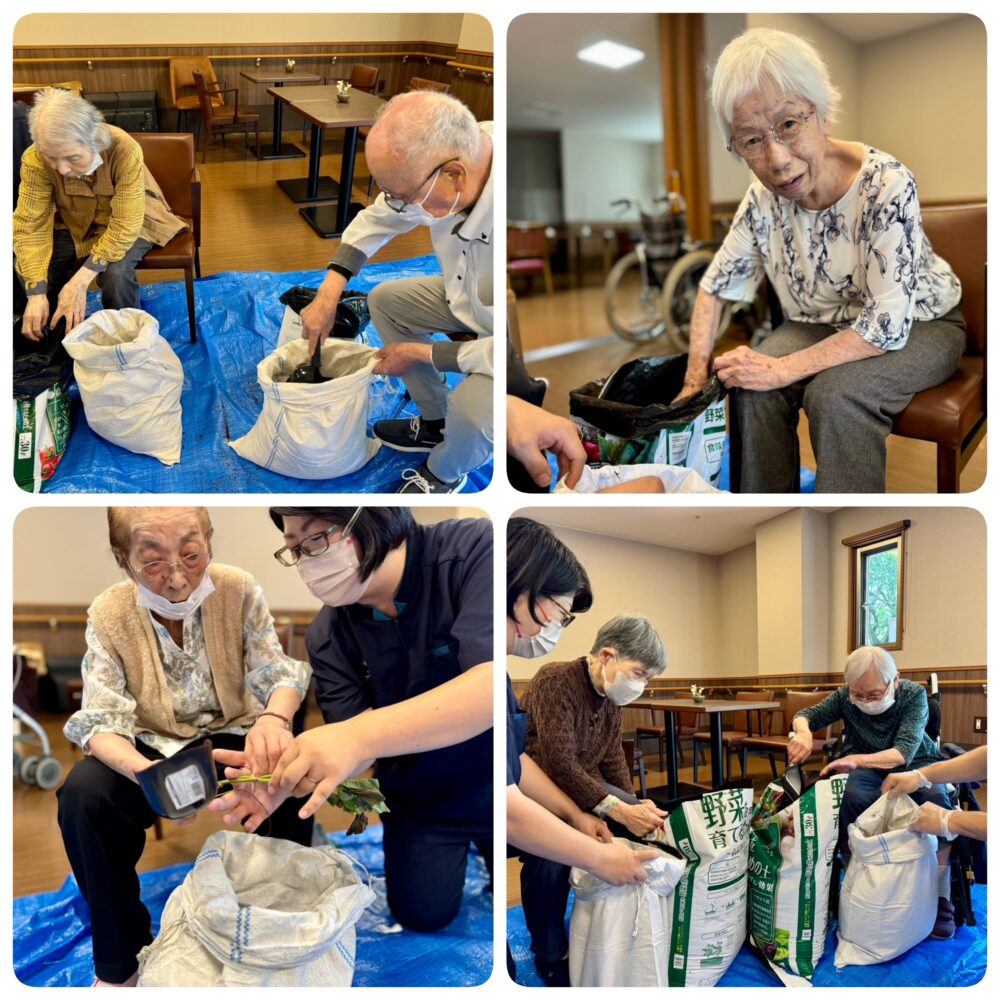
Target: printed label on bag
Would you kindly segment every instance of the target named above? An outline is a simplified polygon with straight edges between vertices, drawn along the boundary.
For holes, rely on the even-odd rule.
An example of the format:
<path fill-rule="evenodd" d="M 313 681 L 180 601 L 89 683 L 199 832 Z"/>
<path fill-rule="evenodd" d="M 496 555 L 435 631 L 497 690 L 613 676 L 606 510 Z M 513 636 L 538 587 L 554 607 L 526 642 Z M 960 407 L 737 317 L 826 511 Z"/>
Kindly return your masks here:
<path fill-rule="evenodd" d="M 182 809 L 202 801 L 206 798 L 204 782 L 200 769 L 195 765 L 190 765 L 165 777 L 165 784 L 176 809 Z"/>
<path fill-rule="evenodd" d="M 685 430 L 675 433 L 670 431 L 668 440 L 669 454 L 669 460 L 668 464 L 685 466 L 692 434 L 690 430 Z"/>
<path fill-rule="evenodd" d="M 29 433 L 23 433 L 19 435 L 17 456 L 20 461 L 30 457 L 32 448 L 33 434 Z"/>

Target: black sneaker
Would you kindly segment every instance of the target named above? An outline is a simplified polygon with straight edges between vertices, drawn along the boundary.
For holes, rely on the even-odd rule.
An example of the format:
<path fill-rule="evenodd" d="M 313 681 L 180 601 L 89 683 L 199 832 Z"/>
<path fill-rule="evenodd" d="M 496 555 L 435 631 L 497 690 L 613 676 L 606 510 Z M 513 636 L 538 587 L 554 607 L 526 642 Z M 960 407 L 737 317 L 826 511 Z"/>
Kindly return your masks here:
<path fill-rule="evenodd" d="M 548 960 L 536 955 L 534 959 L 534 964 L 538 974 L 546 986 L 561 987 L 570 987 L 568 957 L 554 961 Z"/>
<path fill-rule="evenodd" d="M 463 475 L 458 480 L 449 483 L 439 479 L 430 472 L 425 462 L 419 469 L 405 469 L 402 474 L 404 482 L 395 492 L 402 494 L 445 494 L 459 492 L 467 480 L 467 476 Z"/>
<path fill-rule="evenodd" d="M 429 452 L 444 440 L 442 432 L 429 430 L 421 417 L 416 416 L 408 419 L 384 420 L 376 422 L 373 428 L 374 433 L 384 444 L 395 450 L 409 452 Z"/>
<path fill-rule="evenodd" d="M 955 912 L 954 904 L 949 900 L 939 896 L 936 921 L 929 937 L 935 940 L 949 940 L 954 937 L 956 931 Z"/>

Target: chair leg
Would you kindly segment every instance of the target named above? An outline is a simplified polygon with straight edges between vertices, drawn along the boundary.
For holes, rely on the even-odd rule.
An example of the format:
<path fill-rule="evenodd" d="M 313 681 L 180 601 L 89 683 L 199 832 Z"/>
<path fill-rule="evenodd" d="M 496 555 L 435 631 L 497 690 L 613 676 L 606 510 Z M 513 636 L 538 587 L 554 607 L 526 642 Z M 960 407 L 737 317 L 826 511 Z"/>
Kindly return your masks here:
<path fill-rule="evenodd" d="M 259 120 L 253 124 L 255 124 L 255 148 L 256 156 L 259 161 L 260 158 L 260 148 L 259 125 Z"/>
<path fill-rule="evenodd" d="M 693 770 L 693 779 L 694 783 L 698 783 L 700 748 L 700 744 L 694 743 L 692 744 Z"/>
<path fill-rule="evenodd" d="M 959 484 L 959 450 L 947 448 L 939 444 L 937 450 L 937 487 L 938 493 L 957 493 Z"/>
<path fill-rule="evenodd" d="M 741 772 L 744 779 L 747 775 L 748 759 L 748 752 L 745 748 L 741 748 L 740 755 Z"/>
<path fill-rule="evenodd" d="M 200 247 L 196 246 L 194 259 L 195 263 L 195 275 L 197 278 L 201 278 L 200 260 Z"/>
<path fill-rule="evenodd" d="M 192 268 L 185 268 L 185 285 L 189 320 L 190 340 L 192 344 L 196 343 L 196 324 L 195 301 Z"/>
<path fill-rule="evenodd" d="M 775 758 L 773 754 L 768 754 L 772 775 L 774 779 L 778 779 L 778 775 Z"/>
<path fill-rule="evenodd" d="M 209 141 L 209 129 L 206 127 L 201 135 L 201 161 L 203 164 L 206 162 L 208 141 Z"/>

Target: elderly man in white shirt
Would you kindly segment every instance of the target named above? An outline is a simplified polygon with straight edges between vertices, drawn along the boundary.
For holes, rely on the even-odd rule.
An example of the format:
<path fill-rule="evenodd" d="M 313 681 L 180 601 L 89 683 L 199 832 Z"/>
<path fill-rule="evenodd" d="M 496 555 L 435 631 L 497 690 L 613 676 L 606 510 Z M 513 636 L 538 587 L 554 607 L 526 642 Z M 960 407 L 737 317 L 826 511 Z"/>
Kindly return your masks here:
<path fill-rule="evenodd" d="M 378 421 L 373 430 L 386 445 L 400 451 L 429 453 L 419 469 L 405 471 L 400 493 L 450 493 L 462 489 L 468 474 L 492 455 L 493 295 L 492 290 L 493 234 L 492 123 L 479 123 L 459 100 L 437 92 L 417 91 L 397 95 L 383 109 L 366 139 L 366 161 L 382 192 L 349 226 L 314 301 L 302 311 L 303 333 L 312 346 L 328 337 L 343 288 L 373 254 L 397 235 L 427 225 L 443 275 L 383 282 L 369 294 L 370 313 L 384 345 L 377 373 L 401 376 L 418 410 L 419 417 Z M 451 392 L 443 375 L 447 372 L 464 372 L 464 380 Z M 432 333 L 446 333 L 451 340 L 433 342 Z"/>

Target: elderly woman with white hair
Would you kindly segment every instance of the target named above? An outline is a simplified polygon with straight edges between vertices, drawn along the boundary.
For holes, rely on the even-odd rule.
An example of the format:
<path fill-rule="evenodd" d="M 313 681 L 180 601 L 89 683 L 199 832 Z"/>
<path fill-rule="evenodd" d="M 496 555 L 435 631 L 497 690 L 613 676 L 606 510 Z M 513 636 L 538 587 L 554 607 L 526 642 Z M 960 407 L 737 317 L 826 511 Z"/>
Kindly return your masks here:
<path fill-rule="evenodd" d="M 841 720 L 844 725 L 844 754 L 821 770 L 821 776 L 839 772 L 849 774 L 839 816 L 841 849 L 846 850 L 848 827 L 883 794 L 882 789 L 889 773 L 912 771 L 944 759 L 926 730 L 929 714 L 926 691 L 919 684 L 900 678 L 893 656 L 879 646 L 861 646 L 849 655 L 845 665 L 845 684 L 816 705 L 800 712 L 793 718 L 793 734 L 787 750 L 790 764 L 802 763 L 813 753 L 812 733 Z M 931 938 L 950 939 L 955 933 L 954 908 L 950 898 L 949 845 L 938 851 L 939 898 L 938 915 Z M 916 804 L 931 802 L 943 809 L 952 808 L 945 786 L 928 782 L 909 793 Z"/>
<path fill-rule="evenodd" d="M 713 370 L 732 393 L 730 413 L 741 433 L 742 453 L 739 486 L 743 492 L 798 492 L 799 484 L 798 410 L 805 409 L 817 467 L 816 492 L 884 492 L 886 440 L 895 417 L 917 392 L 942 383 L 958 368 L 965 341 L 960 285 L 949 264 L 936 255 L 923 233 L 915 176 L 893 156 L 863 143 L 832 138 L 840 97 L 814 47 L 784 31 L 759 28 L 745 32 L 728 44 L 714 67 L 711 101 L 729 151 L 745 161 L 755 178 L 738 209 L 731 230 L 701 282 L 691 326 L 691 342 L 684 388 L 678 398 L 698 392 Z M 724 301 L 750 300 L 765 273 L 780 302 L 785 321 L 755 349 L 740 347 L 711 360 Z"/>
<path fill-rule="evenodd" d="M 22 154 L 20 190 L 12 222 L 16 269 L 28 298 L 21 330 L 31 340 L 41 340 L 49 327 L 64 319 L 67 332 L 85 318 L 87 290 L 96 277 L 101 289 L 104 309 L 138 308 L 141 301 L 135 271 L 142 258 L 153 246 L 165 245 L 188 225 L 172 212 L 155 180 L 144 165 L 141 146 L 123 130 L 105 123 L 99 109 L 65 89 L 47 88 L 38 92 L 28 116 L 32 145 Z"/>
<path fill-rule="evenodd" d="M 650 622 L 644 617 L 622 614 L 605 623 L 599 630 L 589 654 L 572 661 L 548 663 L 537 672 L 520 700 L 527 715 L 525 753 L 583 811 L 607 821 L 613 834 L 639 839 L 662 825 L 667 814 L 649 800 L 640 800 L 633 794 L 633 779 L 622 748 L 621 708 L 639 698 L 649 680 L 665 671 L 667 659 L 662 640 Z M 565 929 L 570 867 L 524 852 L 521 876 L 522 902 L 536 968 L 548 985 L 568 985 L 568 942 Z"/>
<path fill-rule="evenodd" d="M 397 95 L 383 107 L 364 144 L 367 164 L 381 191 L 374 202 L 358 214 L 346 230 L 315 300 L 302 311 L 303 334 L 312 346 L 329 336 L 339 299 L 347 283 L 375 252 L 395 237 L 426 226 L 442 275 L 408 278 L 380 283 L 368 296 L 372 319 L 384 346 L 376 373 L 401 377 L 419 413 L 418 417 L 377 421 L 373 433 L 389 448 L 427 456 L 417 469 L 405 471 L 398 493 L 448 493 L 460 491 L 469 473 L 490 458 L 493 449 L 492 390 L 493 366 L 493 123 L 477 121 L 469 109 L 454 97 L 436 92 L 416 91 Z M 444 373 L 462 373 L 466 377 L 452 392 L 444 379 Z M 449 341 L 432 341 L 433 333 L 446 333 Z"/>

